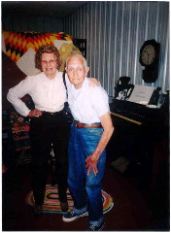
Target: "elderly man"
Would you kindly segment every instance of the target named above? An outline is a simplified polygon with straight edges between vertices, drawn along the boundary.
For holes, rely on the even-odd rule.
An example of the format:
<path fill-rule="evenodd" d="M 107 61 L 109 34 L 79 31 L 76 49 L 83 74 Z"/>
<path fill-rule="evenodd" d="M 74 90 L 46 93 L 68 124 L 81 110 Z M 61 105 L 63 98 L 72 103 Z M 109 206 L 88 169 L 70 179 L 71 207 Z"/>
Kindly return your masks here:
<path fill-rule="evenodd" d="M 70 192 L 74 201 L 74 207 L 72 211 L 63 214 L 63 222 L 71 222 L 82 216 L 89 215 L 89 230 L 97 231 L 103 229 L 104 225 L 102 194 L 101 192 L 102 188 L 102 181 L 105 170 L 106 155 L 105 148 L 111 137 L 114 129 L 111 118 L 110 113 L 107 94 L 101 86 L 92 87 L 88 85 L 88 78 L 86 77 L 89 70 L 85 58 L 79 54 L 73 54 L 66 60 L 66 70 L 71 84 L 68 89 L 68 100 L 71 111 L 75 120 L 71 128 L 69 143 L 69 164 L 68 184 L 69 186 Z"/>

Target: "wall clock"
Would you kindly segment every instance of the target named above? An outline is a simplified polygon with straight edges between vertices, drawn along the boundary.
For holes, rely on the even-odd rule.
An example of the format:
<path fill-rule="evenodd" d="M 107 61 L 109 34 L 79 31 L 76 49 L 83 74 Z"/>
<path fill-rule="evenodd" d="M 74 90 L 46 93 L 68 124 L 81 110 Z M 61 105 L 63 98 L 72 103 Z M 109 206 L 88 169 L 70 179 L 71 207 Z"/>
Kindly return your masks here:
<path fill-rule="evenodd" d="M 146 41 L 145 41 L 140 50 L 140 52 L 139 61 L 142 66 L 144 66 L 145 69 L 143 71 L 143 77 L 144 81 L 149 82 L 153 82 L 157 79 L 158 75 L 159 54 L 160 52 L 160 44 L 154 40 L 148 40 Z"/>

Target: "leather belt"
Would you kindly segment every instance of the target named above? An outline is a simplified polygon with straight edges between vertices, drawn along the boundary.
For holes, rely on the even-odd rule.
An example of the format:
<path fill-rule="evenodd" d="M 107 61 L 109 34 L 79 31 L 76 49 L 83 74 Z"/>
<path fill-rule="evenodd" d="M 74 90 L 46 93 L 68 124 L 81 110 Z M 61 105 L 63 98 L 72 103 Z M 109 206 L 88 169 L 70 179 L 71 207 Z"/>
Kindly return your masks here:
<path fill-rule="evenodd" d="M 76 128 L 102 128 L 102 127 L 101 123 L 96 123 L 88 124 L 77 121 L 74 121 L 73 123 Z"/>
<path fill-rule="evenodd" d="M 44 116 L 55 116 L 62 113 L 62 111 L 56 112 L 48 112 L 44 111 L 42 112 Z"/>

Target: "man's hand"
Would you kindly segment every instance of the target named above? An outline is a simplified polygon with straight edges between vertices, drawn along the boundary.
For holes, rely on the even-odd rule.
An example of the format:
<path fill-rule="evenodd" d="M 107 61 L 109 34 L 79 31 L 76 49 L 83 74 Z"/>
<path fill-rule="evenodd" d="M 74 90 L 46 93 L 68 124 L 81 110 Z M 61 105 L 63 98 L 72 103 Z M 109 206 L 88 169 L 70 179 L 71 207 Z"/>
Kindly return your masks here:
<path fill-rule="evenodd" d="M 34 109 L 30 111 L 28 115 L 28 117 L 32 118 L 35 117 L 37 118 L 41 116 L 42 114 L 42 112 L 41 111 L 37 109 Z"/>
<path fill-rule="evenodd" d="M 90 155 L 90 157 L 89 155 L 85 161 L 86 163 L 86 167 L 88 175 L 89 175 L 90 171 L 91 172 L 92 170 L 95 175 L 98 173 L 97 164 L 97 160 L 93 159 L 92 155 Z"/>

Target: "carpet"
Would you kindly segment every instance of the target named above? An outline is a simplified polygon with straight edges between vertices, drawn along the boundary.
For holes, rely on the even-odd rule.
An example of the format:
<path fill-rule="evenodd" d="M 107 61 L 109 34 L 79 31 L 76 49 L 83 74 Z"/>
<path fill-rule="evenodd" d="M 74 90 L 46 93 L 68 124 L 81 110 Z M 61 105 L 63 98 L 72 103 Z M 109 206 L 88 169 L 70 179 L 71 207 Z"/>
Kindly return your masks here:
<path fill-rule="evenodd" d="M 61 214 L 63 213 L 60 207 L 59 196 L 58 197 L 57 185 L 53 185 L 47 184 L 46 187 L 45 198 L 42 211 L 43 213 L 52 214 Z M 102 189 L 103 206 L 103 210 L 104 214 L 105 214 L 110 211 L 113 207 L 114 205 L 112 197 L 106 192 L 103 190 Z M 34 201 L 33 192 L 31 191 L 27 194 L 26 199 L 26 203 L 30 205 L 30 206 L 34 206 Z M 69 210 L 72 209 L 73 205 L 73 200 L 68 190 L 67 192 L 67 198 L 68 200 Z"/>

